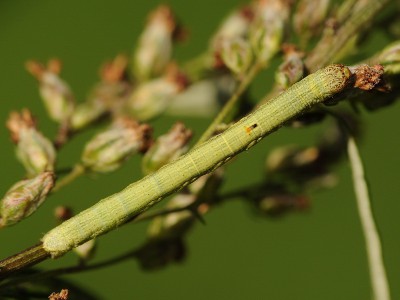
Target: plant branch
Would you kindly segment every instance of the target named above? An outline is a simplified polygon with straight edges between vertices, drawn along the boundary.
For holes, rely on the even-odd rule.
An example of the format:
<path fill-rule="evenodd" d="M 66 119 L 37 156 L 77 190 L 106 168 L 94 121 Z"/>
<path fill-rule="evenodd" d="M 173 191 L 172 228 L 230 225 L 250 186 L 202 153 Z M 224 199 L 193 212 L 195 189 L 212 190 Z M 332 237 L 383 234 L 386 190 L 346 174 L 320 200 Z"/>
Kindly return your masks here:
<path fill-rule="evenodd" d="M 373 19 L 385 5 L 389 4 L 389 0 L 365 0 L 351 6 L 352 7 L 347 7 L 347 1 L 344 2 L 342 7 L 346 5 L 346 11 L 345 16 L 348 16 L 343 24 L 339 24 L 339 28 L 337 31 L 329 33 L 321 38 L 321 39 L 311 53 L 305 58 L 305 63 L 309 71 L 313 72 L 330 63 L 334 62 L 336 56 L 346 45 L 349 41 L 357 35 L 361 34 L 366 30 Z M 346 17 L 339 17 L 339 22 Z M 347 11 L 351 8 L 351 12 Z"/>
<path fill-rule="evenodd" d="M 63 275 L 83 272 L 90 271 L 102 268 L 122 262 L 128 259 L 134 258 L 138 250 L 134 249 L 122 254 L 112 258 L 96 263 L 89 265 L 82 264 L 80 265 L 63 268 L 56 269 L 33 274 L 19 277 L 8 281 L 0 285 L 0 289 L 3 286 L 11 287 L 26 282 L 32 282 L 51 277 L 55 277 Z"/>
<path fill-rule="evenodd" d="M 59 191 L 61 188 L 69 184 L 82 175 L 86 172 L 86 170 L 84 166 L 80 164 L 76 164 L 71 171 L 71 172 L 57 182 L 55 186 L 52 190 L 52 193 Z"/>
<path fill-rule="evenodd" d="M 369 265 L 373 294 L 375 300 L 390 300 L 390 292 L 382 255 L 382 248 L 378 231 L 374 219 L 371 207 L 368 187 L 365 176 L 362 161 L 358 151 L 356 143 L 353 137 L 349 135 L 348 140 L 348 154 L 353 176 L 353 181 L 357 202 L 358 212 L 360 217 L 363 233 L 364 233 Z"/>
<path fill-rule="evenodd" d="M 36 264 L 50 257 L 50 254 L 44 250 L 41 243 L 5 259 L 0 261 L 0 279 L 2 279 L 4 274 L 6 275 L 19 270 L 23 267 L 28 267 Z"/>

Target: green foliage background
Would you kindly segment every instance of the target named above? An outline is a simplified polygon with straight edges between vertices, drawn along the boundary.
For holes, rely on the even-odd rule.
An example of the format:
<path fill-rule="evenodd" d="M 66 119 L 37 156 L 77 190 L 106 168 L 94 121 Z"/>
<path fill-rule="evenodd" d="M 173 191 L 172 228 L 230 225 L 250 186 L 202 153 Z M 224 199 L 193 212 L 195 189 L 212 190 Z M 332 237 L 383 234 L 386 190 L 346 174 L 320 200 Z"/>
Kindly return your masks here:
<path fill-rule="evenodd" d="M 336 188 L 313 194 L 313 208 L 305 213 L 294 213 L 277 220 L 265 219 L 255 215 L 243 202 L 234 201 L 216 209 L 206 216 L 206 226 L 198 224 L 188 238 L 188 257 L 184 263 L 150 273 L 141 271 L 135 260 L 97 271 L 67 276 L 67 279 L 87 288 L 101 299 L 259 299 L 370 299 L 370 287 L 364 245 L 353 194 L 349 168 L 344 161 L 337 170 L 340 181 Z M 24 62 L 29 59 L 44 61 L 52 57 L 60 58 L 64 65 L 62 76 L 70 83 L 78 100 L 83 101 L 90 87 L 97 81 L 97 71 L 102 62 L 113 57 L 120 52 L 131 53 L 149 11 L 158 5 L 159 1 L 128 1 L 118 0 L 76 1 L 24 1 L 0 0 L 0 120 L 4 124 L 11 110 L 29 107 L 39 119 L 39 127 L 49 136 L 54 136 L 56 127 L 47 117 L 39 99 L 36 83 L 24 69 Z M 393 299 L 400 299 L 400 255 L 399 227 L 400 191 L 398 171 L 400 167 L 400 141 L 398 137 L 398 117 L 400 107 L 398 103 L 374 113 L 362 112 L 366 128 L 361 148 L 372 189 L 374 210 L 383 241 L 385 261 L 391 286 Z M 69 204 L 77 212 L 88 207 L 100 199 L 119 190 L 140 177 L 139 159 L 133 159 L 119 171 L 106 175 L 81 178 L 50 198 L 37 213 L 20 224 L 0 231 L 0 259 L 8 256 L 36 243 L 43 234 L 55 225 L 51 212 L 59 204 Z M 169 0 L 170 5 L 190 32 L 190 40 L 176 47 L 175 56 L 181 62 L 203 51 L 207 46 L 208 39 L 226 14 L 243 1 L 195 1 Z M 282 129 L 229 165 L 224 191 L 245 186 L 262 178 L 262 166 L 265 155 L 273 146 L 291 143 L 311 144 L 320 129 L 313 128 L 305 130 Z M 96 260 L 104 259 L 121 253 L 138 245 L 144 240 L 146 224 L 125 226 L 99 239 Z M 24 170 L 14 158 L 14 150 L 4 126 L 0 130 L 0 164 L 1 168 L 0 193 L 4 194 L 9 187 L 24 176 Z M 97 129 L 92 129 L 76 138 L 62 150 L 59 156 L 59 167 L 68 167 L 78 160 L 83 144 Z M 384 30 L 378 28 L 374 34 L 366 39 L 358 57 L 364 57 L 387 44 L 390 40 Z M 272 81 L 272 72 L 264 72 L 256 81 L 251 91 L 253 96 L 259 98 L 266 93 Z M 71 253 L 58 260 L 45 262 L 39 267 L 52 268 L 70 265 L 77 260 Z M 201 119 L 183 119 L 199 135 L 210 121 Z M 164 133 L 174 121 L 171 117 L 155 122 L 156 134 Z"/>

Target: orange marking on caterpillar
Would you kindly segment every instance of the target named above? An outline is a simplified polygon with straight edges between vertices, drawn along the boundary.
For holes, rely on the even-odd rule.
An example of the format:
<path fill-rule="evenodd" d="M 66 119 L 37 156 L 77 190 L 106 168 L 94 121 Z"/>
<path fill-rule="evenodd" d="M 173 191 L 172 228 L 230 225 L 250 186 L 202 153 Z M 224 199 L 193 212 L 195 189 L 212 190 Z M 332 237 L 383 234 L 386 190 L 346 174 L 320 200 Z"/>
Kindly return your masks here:
<path fill-rule="evenodd" d="M 245 130 L 247 134 L 250 134 L 252 130 L 256 128 L 258 126 L 256 123 L 252 125 L 247 127 L 248 126 L 245 126 Z"/>

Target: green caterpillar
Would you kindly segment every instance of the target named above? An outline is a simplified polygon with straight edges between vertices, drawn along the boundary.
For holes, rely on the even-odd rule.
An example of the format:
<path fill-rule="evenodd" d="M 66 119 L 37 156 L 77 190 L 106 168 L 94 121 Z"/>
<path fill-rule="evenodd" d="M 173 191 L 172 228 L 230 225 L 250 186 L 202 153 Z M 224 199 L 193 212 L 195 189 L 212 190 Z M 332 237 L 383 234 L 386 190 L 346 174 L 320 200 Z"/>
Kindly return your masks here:
<path fill-rule="evenodd" d="M 197 146 L 185 155 L 163 167 L 159 170 L 130 185 L 123 190 L 106 198 L 50 231 L 42 238 L 43 248 L 54 258 L 62 255 L 77 246 L 117 227 L 130 218 L 144 211 L 168 195 L 191 183 L 201 176 L 214 170 L 229 161 L 232 157 L 256 144 L 266 135 L 278 129 L 282 124 L 310 107 L 331 97 L 342 90 L 348 85 L 351 75 L 351 71 L 343 65 L 331 65 L 307 77 L 290 88 L 284 93 L 261 106 L 257 110 L 241 119 L 222 133 Z"/>

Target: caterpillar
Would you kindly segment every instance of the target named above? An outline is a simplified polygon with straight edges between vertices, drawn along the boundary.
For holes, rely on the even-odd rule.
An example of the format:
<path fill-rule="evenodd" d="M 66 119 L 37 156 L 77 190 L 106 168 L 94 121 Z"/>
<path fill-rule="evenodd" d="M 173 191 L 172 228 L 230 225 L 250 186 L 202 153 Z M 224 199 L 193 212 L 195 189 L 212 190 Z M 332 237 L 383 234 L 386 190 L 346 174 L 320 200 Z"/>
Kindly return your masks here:
<path fill-rule="evenodd" d="M 92 239 L 113 229 L 152 206 L 168 195 L 191 183 L 201 176 L 214 170 L 227 162 L 237 154 L 252 147 L 268 134 L 278 129 L 282 124 L 316 104 L 320 103 L 341 91 L 348 85 L 352 74 L 348 68 L 342 65 L 331 65 L 308 76 L 291 87 L 285 92 L 262 105 L 258 109 L 244 117 L 220 134 L 199 145 L 176 160 L 164 166 L 159 170 L 128 186 L 123 190 L 104 199 L 48 232 L 42 239 L 44 250 L 54 258 L 58 257 L 88 240 Z"/>

